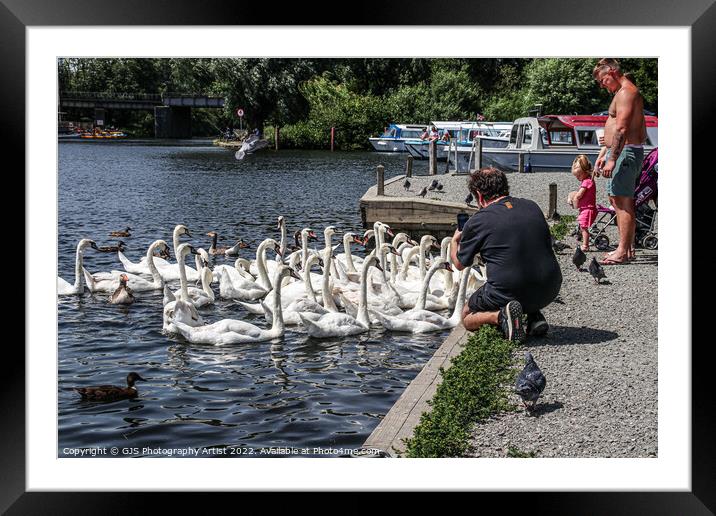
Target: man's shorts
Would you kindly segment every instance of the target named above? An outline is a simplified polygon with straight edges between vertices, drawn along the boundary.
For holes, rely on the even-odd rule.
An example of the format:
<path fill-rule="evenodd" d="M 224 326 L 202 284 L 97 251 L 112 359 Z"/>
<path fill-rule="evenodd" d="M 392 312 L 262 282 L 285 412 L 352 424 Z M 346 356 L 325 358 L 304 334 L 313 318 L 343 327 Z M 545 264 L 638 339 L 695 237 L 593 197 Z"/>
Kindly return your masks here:
<path fill-rule="evenodd" d="M 635 190 L 637 181 L 641 172 L 644 157 L 643 148 L 640 146 L 625 145 L 620 155 L 617 160 L 611 176 L 607 183 L 607 191 L 609 196 L 620 196 L 633 198 L 635 195 Z M 608 160 L 612 150 L 608 150 L 605 158 Z"/>
<path fill-rule="evenodd" d="M 509 301 L 509 299 L 506 303 L 504 299 L 500 299 L 490 295 L 489 289 L 485 289 L 485 283 L 472 294 L 468 300 L 468 307 L 471 313 L 480 312 L 492 312 L 497 311 Z"/>

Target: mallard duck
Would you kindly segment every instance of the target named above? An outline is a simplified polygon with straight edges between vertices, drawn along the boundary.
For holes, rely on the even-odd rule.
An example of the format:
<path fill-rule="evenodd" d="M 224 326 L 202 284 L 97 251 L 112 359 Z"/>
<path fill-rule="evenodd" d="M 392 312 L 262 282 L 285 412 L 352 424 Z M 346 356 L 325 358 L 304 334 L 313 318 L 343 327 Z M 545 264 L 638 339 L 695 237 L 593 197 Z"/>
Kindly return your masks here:
<path fill-rule="evenodd" d="M 119 241 L 117 246 L 103 246 L 97 247 L 97 250 L 104 253 L 115 252 L 119 251 L 124 252 L 126 245 L 123 241 Z"/>
<path fill-rule="evenodd" d="M 128 287 L 127 283 L 129 278 L 126 274 L 120 274 L 120 282 L 119 286 L 109 298 L 110 303 L 115 304 L 131 304 L 134 302 L 134 298 L 132 289 Z"/>
<path fill-rule="evenodd" d="M 104 385 L 91 387 L 75 388 L 73 389 L 81 395 L 83 400 L 94 401 L 112 401 L 135 398 L 138 394 L 137 389 L 133 386 L 137 380 L 146 381 L 138 374 L 134 372 L 130 372 L 127 377 L 127 388 L 109 385 Z"/>
<path fill-rule="evenodd" d="M 126 229 L 122 231 L 113 231 L 109 233 L 109 236 L 118 237 L 129 237 L 131 236 L 130 231 L 133 229 L 129 227 L 126 227 Z"/>

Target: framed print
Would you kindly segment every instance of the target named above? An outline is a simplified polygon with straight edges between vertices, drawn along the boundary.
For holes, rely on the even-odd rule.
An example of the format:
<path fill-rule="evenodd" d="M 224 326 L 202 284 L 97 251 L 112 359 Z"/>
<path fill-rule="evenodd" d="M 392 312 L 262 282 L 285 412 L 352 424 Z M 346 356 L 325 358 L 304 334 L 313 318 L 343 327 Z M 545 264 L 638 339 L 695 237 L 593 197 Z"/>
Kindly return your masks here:
<path fill-rule="evenodd" d="M 674 6 L 666 2 L 595 5 L 585 1 L 566 11 L 559 4 L 482 4 L 480 9 L 466 2 L 430 9 L 383 7 L 379 25 L 317 25 L 293 7 L 276 13 L 271 26 L 253 25 L 265 22 L 263 10 L 217 2 L 209 9 L 193 2 L 173 2 L 169 11 L 163 6 L 136 4 L 98 7 L 80 2 L 50 4 L 12 0 L 0 6 L 4 99 L 3 138 L 26 170 L 26 350 L 10 346 L 2 398 L 6 413 L 1 507 L 11 513 L 39 512 L 50 502 L 59 513 L 131 510 L 132 501 L 117 491 L 430 491 L 520 491 L 519 500 L 533 499 L 554 513 L 626 514 L 649 511 L 658 514 L 706 514 L 716 509 L 708 344 L 694 337 L 699 304 L 691 302 L 691 274 L 699 269 L 701 254 L 692 248 L 692 225 L 698 222 L 699 197 L 693 195 L 691 165 L 706 154 L 707 118 L 713 110 L 713 43 L 716 9 L 709 1 Z M 127 213 L 157 230 L 169 224 L 162 214 L 180 215 L 175 203 L 189 203 L 192 178 L 177 171 L 199 166 L 191 148 L 169 158 L 149 145 L 94 159 L 91 168 L 125 160 L 128 175 L 78 190 L 76 210 L 69 219 L 60 213 L 56 113 L 59 104 L 58 59 L 114 58 L 201 59 L 241 57 L 294 58 L 594 57 L 602 54 L 657 59 L 664 169 L 678 169 L 665 180 L 670 194 L 662 197 L 662 254 L 659 272 L 658 449 L 655 457 L 529 459 L 386 459 L 377 461 L 298 457 L 218 462 L 215 458 L 140 454 L 134 459 L 106 456 L 74 458 L 60 450 L 84 449 L 83 432 L 96 431 L 90 422 L 58 409 L 67 386 L 58 385 L 58 369 L 69 368 L 74 379 L 114 362 L 128 368 L 134 363 L 132 352 L 112 356 L 112 339 L 105 339 L 103 325 L 149 357 L 145 362 L 155 377 L 162 374 L 162 361 L 170 362 L 177 376 L 165 380 L 191 386 L 220 411 L 227 396 L 250 396 L 263 382 L 279 389 L 287 350 L 275 348 L 266 367 L 248 351 L 240 353 L 248 370 L 231 370 L 238 380 L 233 391 L 210 379 L 227 371 L 221 353 L 192 356 L 192 350 L 171 342 L 159 359 L 142 345 L 143 338 L 80 303 L 69 330 L 57 314 L 53 277 L 67 260 L 36 252 L 36 245 L 58 249 L 57 229 L 61 224 L 106 233 L 98 219 L 107 216 L 129 237 L 133 221 L 121 219 Z M 121 447 L 135 432 L 146 432 L 147 443 L 157 449 L 170 446 L 151 432 L 168 431 L 182 440 L 206 427 L 230 426 L 242 416 L 237 412 L 212 419 L 205 410 L 197 417 L 187 394 L 153 412 L 136 403 L 123 415 L 122 432 L 107 438 L 107 447 Z M 147 181 L 142 188 L 156 196 L 149 211 L 132 215 L 131 204 L 95 206 L 101 189 L 116 189 L 120 199 L 124 180 Z M 304 203 L 319 187 L 330 200 L 342 181 L 336 177 L 277 201 L 291 215 L 310 211 Z M 97 354 L 57 357 L 57 333 L 75 333 L 72 345 L 82 349 L 84 339 L 105 343 Z M 192 211 L 193 218 L 210 224 L 213 212 L 227 218 L 254 205 L 237 206 L 221 199 L 221 186 L 212 204 Z M 160 184 L 128 171 L 137 158 L 155 165 L 170 158 L 175 167 Z M 202 179 L 210 189 L 216 180 L 262 195 L 261 185 L 214 169 L 209 164 Z M 254 225 L 247 217 L 246 230 L 276 231 L 267 214 L 257 214 Z M 148 430 L 141 425 L 146 418 L 171 419 L 171 430 Z M 233 129 L 248 129 L 250 114 L 240 105 Z M 535 482 L 510 482 L 510 469 L 523 468 Z M 376 24 L 367 7 L 358 7 L 354 23 Z M 413 49 L 384 43 L 397 36 L 416 40 Z M 159 128 L 162 109 L 157 107 L 143 125 Z M 222 92 L 176 102 L 219 102 Z M 201 380 L 194 381 L 190 362 L 202 361 Z M 291 440 L 282 434 L 274 439 L 276 448 L 291 448 Z M 83 334 L 80 320 L 92 320 L 97 329 Z M 296 419 L 317 433 L 309 418 L 297 410 Z M 87 124 L 105 126 L 102 109 Z M 383 418 L 367 408 L 354 418 Z M 113 408 L 87 411 L 96 421 Z M 321 213 L 306 216 L 323 230 Z M 215 235 L 211 250 L 230 244 Z M 74 433 L 60 435 L 58 417 Z M 369 354 L 377 344 L 368 341 L 359 351 Z M 442 47 L 429 41 L 451 38 L 453 42 Z M 260 434 L 267 429 L 258 425 L 245 434 Z M 402 381 L 379 388 L 405 389 Z M 127 325 L 141 324 L 123 311 Z M 352 445 L 349 428 L 338 432 Z M 130 249 L 137 261 L 146 249 Z M 309 362 L 301 365 L 301 373 L 310 374 Z M 148 386 L 148 399 L 161 395 Z M 240 407 L 243 412 L 255 408 L 253 402 Z M 167 124 L 180 131 L 181 120 Z M 255 128 L 263 137 L 268 125 Z M 151 98 L 131 98 L 138 105 Z M 75 143 L 74 148 L 101 148 Z M 208 115 L 200 123 L 214 123 Z M 256 412 L 269 420 L 269 412 Z"/>

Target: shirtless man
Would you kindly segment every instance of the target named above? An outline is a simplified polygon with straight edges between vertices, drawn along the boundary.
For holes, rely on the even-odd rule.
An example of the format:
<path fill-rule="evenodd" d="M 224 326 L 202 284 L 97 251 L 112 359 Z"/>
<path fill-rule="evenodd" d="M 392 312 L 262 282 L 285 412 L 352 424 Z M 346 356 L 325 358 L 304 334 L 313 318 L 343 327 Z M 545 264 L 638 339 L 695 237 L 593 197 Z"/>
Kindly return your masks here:
<path fill-rule="evenodd" d="M 618 61 L 609 57 L 599 61 L 593 71 L 593 76 L 600 86 L 614 94 L 604 132 L 604 145 L 595 164 L 597 172 L 609 179 L 607 188 L 611 203 L 616 212 L 619 235 L 619 243 L 617 248 L 603 257 L 600 263 L 607 265 L 622 264 L 634 258 L 633 245 L 635 233 L 635 210 L 634 195 L 637 180 L 640 174 L 644 155 L 643 144 L 646 140 L 646 127 L 643 112 L 643 100 L 636 86 L 622 74 Z"/>

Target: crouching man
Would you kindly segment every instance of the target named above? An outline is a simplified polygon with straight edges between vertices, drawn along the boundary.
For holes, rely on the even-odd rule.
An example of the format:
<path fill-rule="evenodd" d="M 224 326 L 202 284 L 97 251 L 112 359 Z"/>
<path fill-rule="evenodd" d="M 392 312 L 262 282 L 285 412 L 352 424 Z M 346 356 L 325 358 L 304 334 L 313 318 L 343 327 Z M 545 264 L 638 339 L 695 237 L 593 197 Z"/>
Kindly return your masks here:
<path fill-rule="evenodd" d="M 451 252 L 452 261 L 458 270 L 471 266 L 478 252 L 486 265 L 486 283 L 472 294 L 462 313 L 463 326 L 470 331 L 475 331 L 485 323 L 499 326 L 507 339 L 522 342 L 527 335 L 544 335 L 549 327 L 540 310 L 550 304 L 559 293 L 562 281 L 561 271 L 551 246 L 550 232 L 542 211 L 534 201 L 509 196 L 508 181 L 504 173 L 494 168 L 483 168 L 471 174 L 468 186 L 480 208 L 466 223 L 462 231 L 456 231 L 452 239 Z"/>

